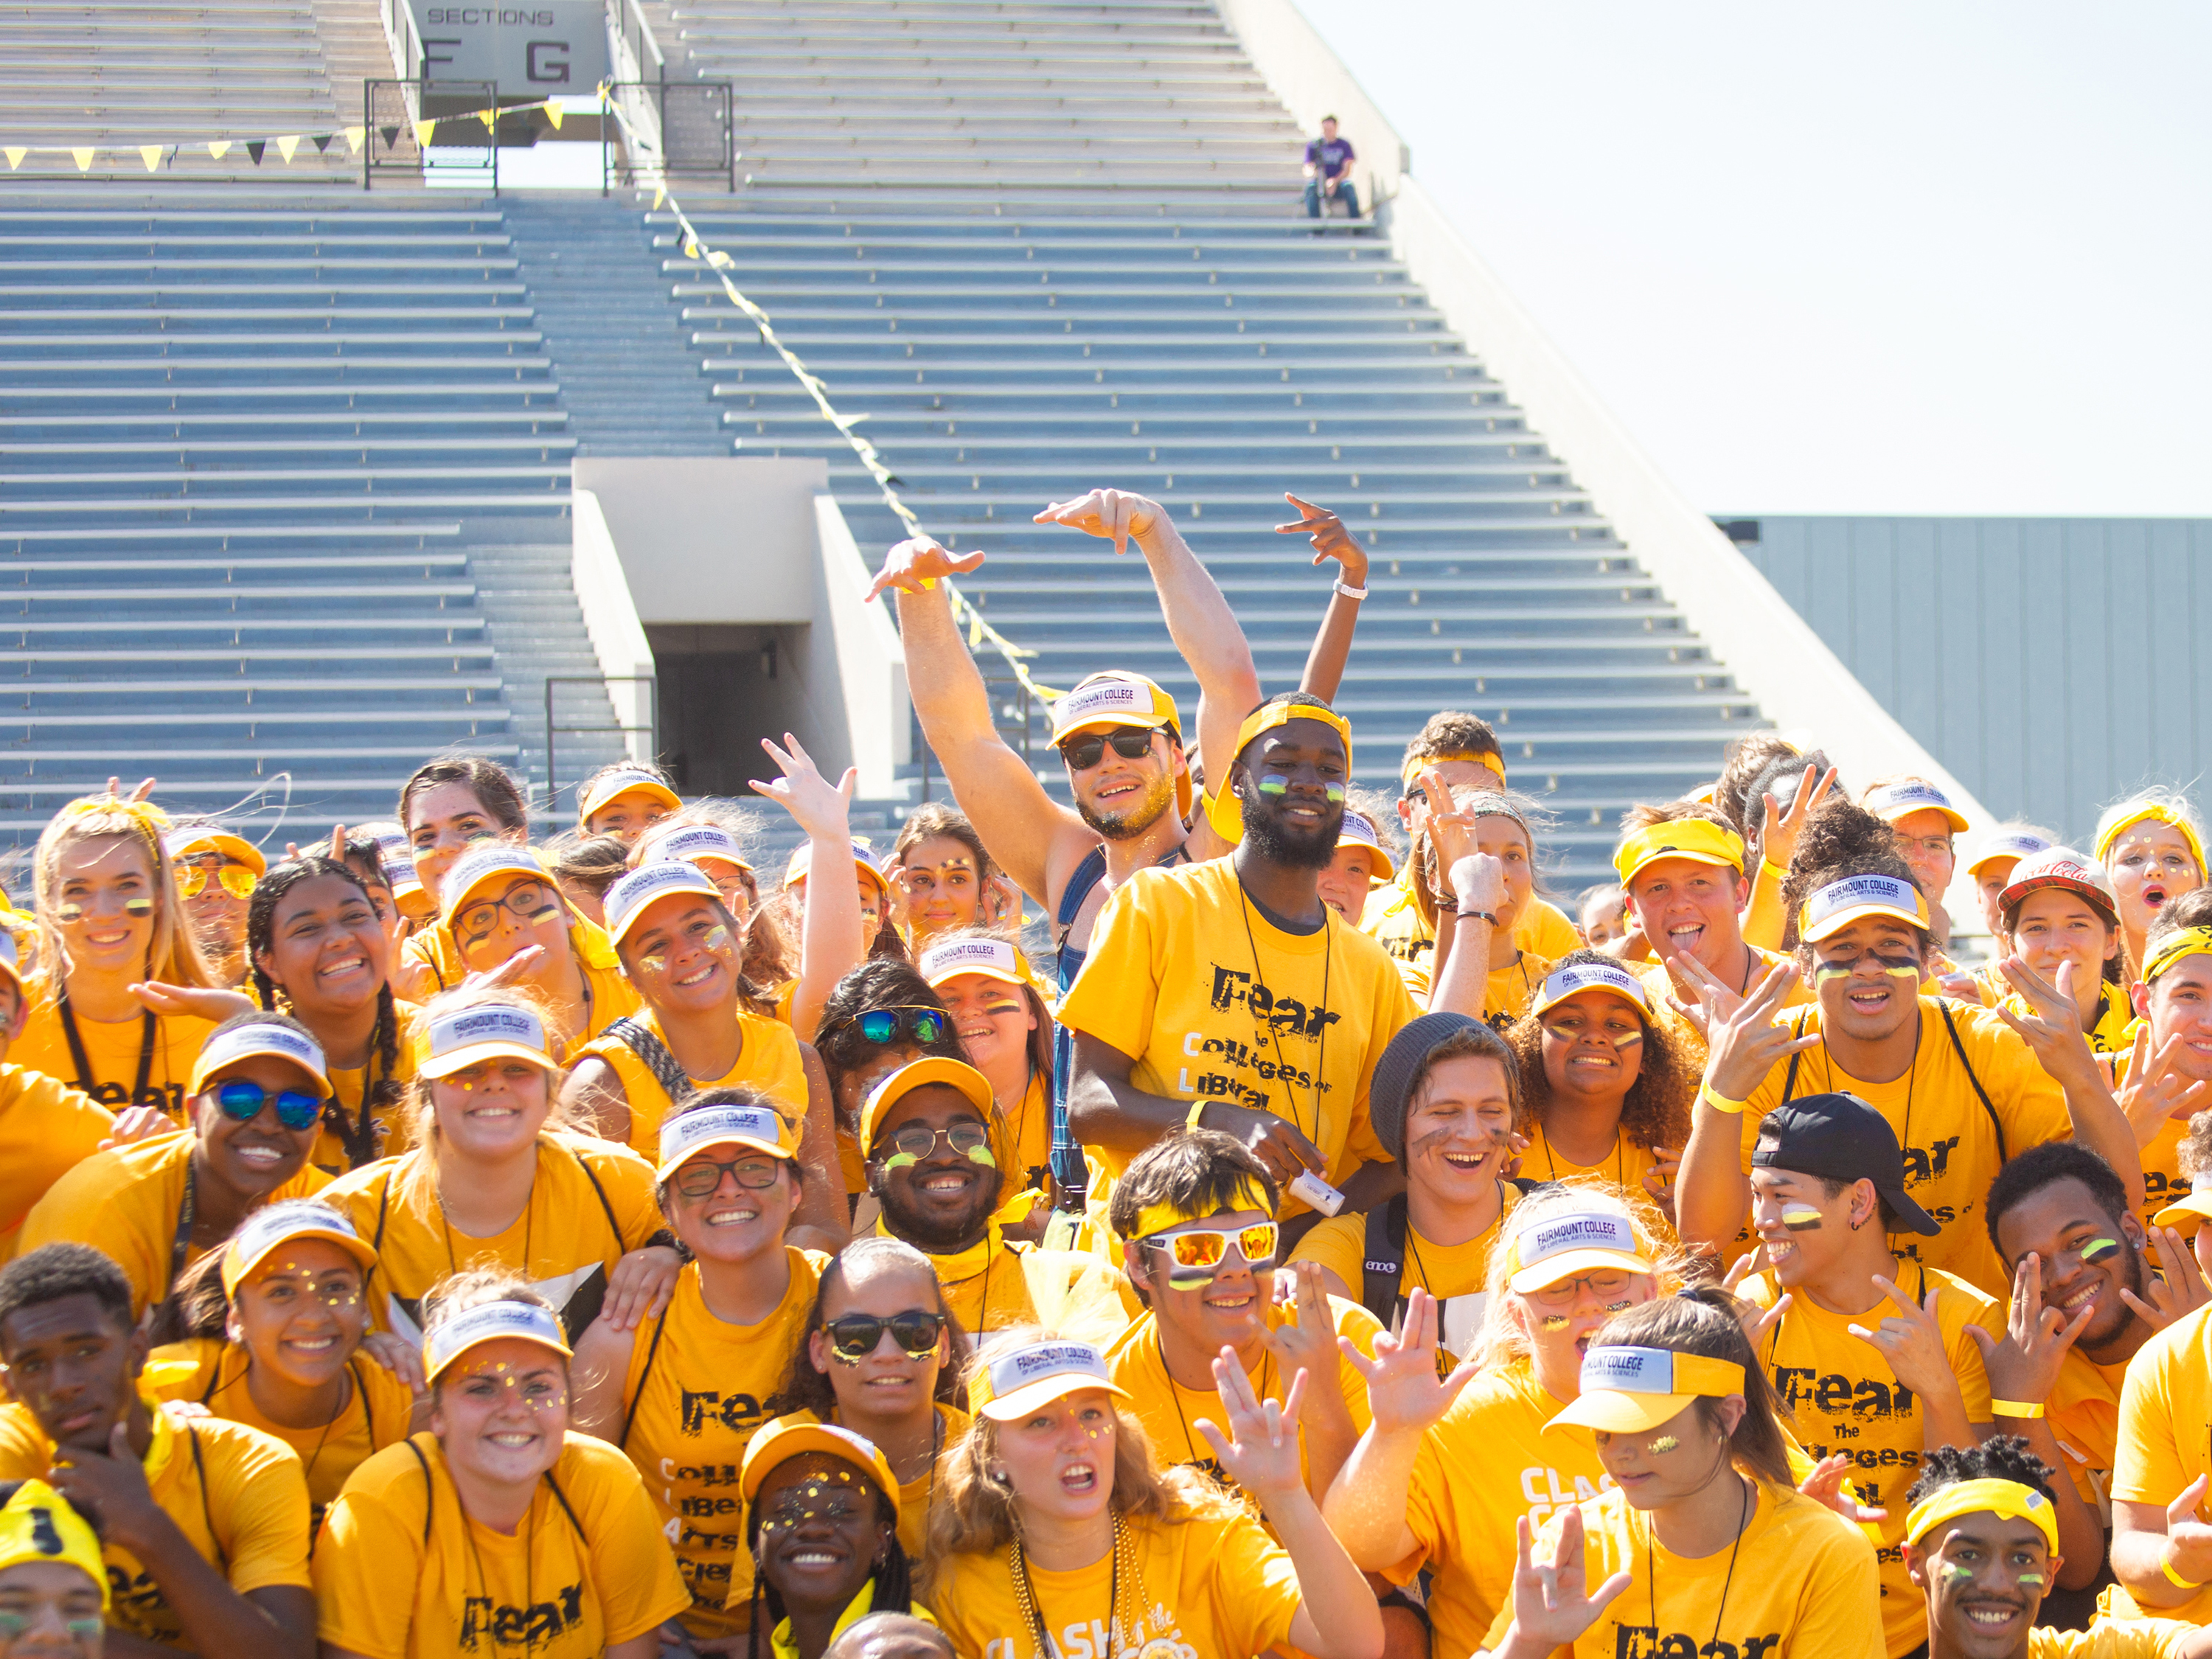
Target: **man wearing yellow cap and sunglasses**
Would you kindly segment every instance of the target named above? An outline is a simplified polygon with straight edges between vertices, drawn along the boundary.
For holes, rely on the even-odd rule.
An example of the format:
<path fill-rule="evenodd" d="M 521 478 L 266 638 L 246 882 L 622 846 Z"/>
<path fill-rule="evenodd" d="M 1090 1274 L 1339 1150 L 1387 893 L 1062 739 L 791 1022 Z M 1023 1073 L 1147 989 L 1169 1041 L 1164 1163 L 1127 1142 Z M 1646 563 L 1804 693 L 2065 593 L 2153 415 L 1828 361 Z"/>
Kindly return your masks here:
<path fill-rule="evenodd" d="M 247 973 L 245 950 L 247 904 L 256 884 L 268 871 L 265 856 L 250 842 L 212 823 L 180 825 L 165 838 L 183 906 L 215 983 L 224 988 L 242 986 Z"/>
<path fill-rule="evenodd" d="M 1058 1018 L 1074 1034 L 1075 1070 L 1068 1089 L 1069 1123 L 1093 1165 L 1095 1208 L 1099 1175 L 1115 1176 L 1139 1152 L 1178 1127 L 1205 1127 L 1229 1134 L 1251 1150 L 1285 1192 L 1285 1218 L 1340 1207 L 1335 1197 L 1367 1163 L 1382 1165 L 1352 1196 L 1378 1193 L 1377 1176 L 1395 1180 L 1395 1166 L 1368 1121 L 1368 1090 L 1376 1063 L 1391 1036 L 1417 1012 L 1395 965 L 1373 939 L 1341 922 L 1318 896 L 1317 874 L 1334 857 L 1352 752 L 1347 722 L 1320 699 L 1296 692 L 1269 700 L 1246 718 L 1220 781 L 1242 816 L 1242 838 L 1230 858 L 1135 875 L 1110 901 L 1093 938 L 1091 964 L 1062 1001 Z"/>

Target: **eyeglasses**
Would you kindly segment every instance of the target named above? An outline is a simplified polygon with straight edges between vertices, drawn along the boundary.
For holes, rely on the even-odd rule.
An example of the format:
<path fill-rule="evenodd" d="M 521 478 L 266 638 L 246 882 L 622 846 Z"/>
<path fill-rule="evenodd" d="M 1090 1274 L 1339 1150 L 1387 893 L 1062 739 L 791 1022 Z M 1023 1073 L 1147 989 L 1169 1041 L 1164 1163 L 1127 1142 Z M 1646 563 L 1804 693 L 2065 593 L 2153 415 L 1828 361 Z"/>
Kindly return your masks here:
<path fill-rule="evenodd" d="M 765 1190 L 775 1185 L 782 1161 L 757 1155 L 727 1160 L 693 1159 L 678 1169 L 672 1181 L 678 1194 L 693 1200 L 711 1197 L 720 1187 L 725 1170 L 733 1175 L 739 1188 L 753 1191 Z"/>
<path fill-rule="evenodd" d="M 212 1091 L 223 1115 L 240 1122 L 252 1122 L 272 1100 L 280 1125 L 289 1130 L 304 1130 L 319 1123 L 324 1103 L 319 1097 L 293 1091 L 270 1091 L 249 1079 L 234 1079 L 220 1082 Z"/>
<path fill-rule="evenodd" d="M 500 899 L 472 904 L 462 912 L 458 921 L 458 930 L 468 942 L 473 943 L 489 937 L 499 921 L 499 913 L 502 908 L 526 922 L 536 922 L 557 911 L 559 901 L 555 889 L 548 882 L 526 878 L 508 890 Z"/>
<path fill-rule="evenodd" d="M 846 1023 L 856 1024 L 864 1040 L 879 1045 L 895 1042 L 902 1034 L 919 1045 L 930 1048 L 944 1042 L 951 1030 L 950 1016 L 941 1009 L 915 1005 L 904 1005 L 871 1010 L 849 1018 Z"/>
<path fill-rule="evenodd" d="M 1109 744 L 1121 759 L 1133 761 L 1144 758 L 1151 750 L 1152 738 L 1162 728 L 1118 729 L 1108 733 L 1091 733 L 1071 738 L 1059 745 L 1061 756 L 1070 769 L 1080 772 L 1099 765 Z"/>
<path fill-rule="evenodd" d="M 930 1357 L 934 1352 L 946 1322 L 940 1313 L 919 1309 L 905 1310 L 885 1318 L 870 1315 L 849 1314 L 827 1322 L 823 1328 L 836 1355 L 856 1362 L 875 1352 L 886 1330 L 901 1350 L 915 1360 Z"/>
<path fill-rule="evenodd" d="M 1586 1286 L 1591 1295 L 1602 1302 L 1625 1295 L 1633 1275 L 1625 1271 L 1609 1271 L 1583 1275 L 1559 1281 L 1528 1292 L 1531 1300 L 1539 1305 L 1556 1309 L 1571 1307 L 1578 1300 L 1583 1288 Z"/>
<path fill-rule="evenodd" d="M 222 888 L 234 897 L 243 900 L 250 897 L 258 879 L 249 867 L 238 862 L 227 862 L 219 852 L 180 856 L 176 861 L 180 897 L 195 898 L 205 890 L 210 874 L 217 879 Z"/>
<path fill-rule="evenodd" d="M 961 1121 L 939 1131 L 917 1123 L 905 1126 L 891 1133 L 888 1140 L 897 1154 L 915 1164 L 932 1155 L 940 1138 L 956 1152 L 973 1158 L 980 1152 L 988 1152 L 989 1135 L 986 1125 L 971 1121 Z"/>
<path fill-rule="evenodd" d="M 1234 1244 L 1247 1264 L 1256 1272 L 1272 1268 L 1279 1245 L 1279 1230 L 1276 1223 L 1267 1221 L 1234 1229 L 1200 1229 L 1150 1237 L 1145 1241 L 1161 1249 L 1170 1258 L 1171 1280 L 1212 1279 L 1225 1263 L 1230 1246 Z"/>

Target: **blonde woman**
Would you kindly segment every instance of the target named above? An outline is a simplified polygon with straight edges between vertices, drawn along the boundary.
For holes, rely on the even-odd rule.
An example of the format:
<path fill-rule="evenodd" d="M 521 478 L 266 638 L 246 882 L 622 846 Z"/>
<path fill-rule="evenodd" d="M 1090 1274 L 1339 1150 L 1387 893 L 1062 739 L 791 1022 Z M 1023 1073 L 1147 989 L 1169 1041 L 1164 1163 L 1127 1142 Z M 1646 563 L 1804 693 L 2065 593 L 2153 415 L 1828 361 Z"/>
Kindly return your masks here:
<path fill-rule="evenodd" d="M 376 1327 L 416 1340 L 423 1297 L 443 1279 L 466 1269 L 488 1267 L 518 1274 L 558 1308 L 573 1333 L 604 1316 L 625 1329 L 660 1310 L 675 1279 L 679 1257 L 653 1199 L 653 1168 L 629 1149 L 574 1131 L 556 1108 L 562 1071 L 552 1054 L 550 1015 L 542 1003 L 520 989 L 463 990 L 438 996 L 424 1008 L 425 1043 L 414 1087 L 408 1154 L 374 1164 L 333 1182 L 321 1196 L 344 1214 L 380 1258 L 369 1281 L 370 1312 Z"/>
<path fill-rule="evenodd" d="M 9 1048 L 9 1061 L 59 1079 L 114 1111 L 134 1105 L 153 1108 L 181 1125 L 188 1081 L 200 1047 L 218 1022 L 182 1011 L 174 999 L 143 996 L 139 988 L 154 981 L 192 990 L 214 988 L 215 982 L 183 917 L 172 863 L 162 843 L 167 816 L 147 802 L 110 794 L 81 798 L 61 808 L 40 836 L 34 862 L 39 930 L 39 969 L 29 986 L 30 1005 L 23 1030 Z"/>
<path fill-rule="evenodd" d="M 1377 1602 L 1304 1486 L 1296 1420 L 1308 1379 L 1302 1370 L 1282 1403 L 1256 1400 L 1239 1364 L 1216 1362 L 1226 1429 L 1203 1419 L 1193 1425 L 1243 1492 L 1263 1506 L 1266 1527 L 1192 1470 L 1156 1470 L 1144 1432 L 1121 1413 L 1105 1358 L 1092 1346 L 1031 1328 L 1005 1332 L 969 1365 L 966 1382 L 976 1421 L 945 1456 L 933 1528 L 929 1597 L 957 1652 L 1006 1659 L 1047 1659 L 1082 1648 L 1133 1655 L 1158 1642 L 1206 1655 L 1244 1655 L 1291 1645 L 1319 1659 L 1380 1659 L 1384 1633 Z"/>
<path fill-rule="evenodd" d="M 2164 906 L 2205 883 L 2204 823 L 2193 803 L 2179 791 L 2155 787 L 2106 808 L 2097 822 L 2093 852 L 2111 878 L 2124 934 L 2127 982 L 2131 986 L 2139 978 L 2148 928 Z"/>

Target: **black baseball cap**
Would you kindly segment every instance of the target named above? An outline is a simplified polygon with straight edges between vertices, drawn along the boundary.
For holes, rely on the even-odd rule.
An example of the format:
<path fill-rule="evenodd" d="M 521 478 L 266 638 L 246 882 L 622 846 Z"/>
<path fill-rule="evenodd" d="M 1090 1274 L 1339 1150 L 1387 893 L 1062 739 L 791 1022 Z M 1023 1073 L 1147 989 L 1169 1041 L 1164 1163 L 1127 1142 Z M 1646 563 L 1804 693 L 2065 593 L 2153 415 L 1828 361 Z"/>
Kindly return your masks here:
<path fill-rule="evenodd" d="M 1897 1218 L 1899 1229 L 1934 1237 L 1942 1231 L 1933 1218 L 1905 1192 L 1903 1156 L 1895 1134 L 1885 1119 L 1867 1102 L 1845 1091 L 1802 1096 L 1769 1112 L 1762 1121 L 1751 1161 L 1753 1168 L 1764 1167 L 1843 1182 L 1869 1181 Z"/>

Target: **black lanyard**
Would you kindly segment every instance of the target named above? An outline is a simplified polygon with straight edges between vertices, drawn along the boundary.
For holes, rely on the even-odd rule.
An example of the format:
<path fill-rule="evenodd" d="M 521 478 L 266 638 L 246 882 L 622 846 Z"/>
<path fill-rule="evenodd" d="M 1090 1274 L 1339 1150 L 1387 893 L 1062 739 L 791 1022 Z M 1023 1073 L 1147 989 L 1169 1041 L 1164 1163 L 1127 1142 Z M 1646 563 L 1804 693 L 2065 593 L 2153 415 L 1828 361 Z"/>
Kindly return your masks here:
<path fill-rule="evenodd" d="M 76 1087 L 100 1100 L 100 1085 L 94 1076 L 76 1019 L 64 982 L 57 997 L 57 1006 L 76 1075 Z M 126 1104 L 150 1103 L 166 1105 L 165 1098 L 149 1102 L 147 1097 L 157 1028 L 156 1015 L 149 1008 L 143 1016 L 141 1045 L 133 1090 Z"/>
<path fill-rule="evenodd" d="M 191 1159 L 188 1155 L 184 1192 L 179 1209 L 170 1260 L 167 1282 L 161 1292 L 165 1297 L 174 1285 L 186 1264 L 196 1215 L 196 1176 Z"/>

